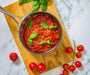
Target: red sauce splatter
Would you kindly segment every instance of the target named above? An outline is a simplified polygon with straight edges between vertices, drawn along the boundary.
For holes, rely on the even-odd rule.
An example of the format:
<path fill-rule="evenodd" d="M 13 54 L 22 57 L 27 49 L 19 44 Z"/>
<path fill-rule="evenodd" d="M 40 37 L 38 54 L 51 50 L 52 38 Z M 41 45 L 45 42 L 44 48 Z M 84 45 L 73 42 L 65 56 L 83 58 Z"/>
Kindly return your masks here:
<path fill-rule="evenodd" d="M 61 34 L 59 25 L 58 24 L 55 20 L 55 18 L 54 20 L 51 16 L 44 14 L 40 14 L 33 16 L 29 19 L 32 21 L 32 27 L 29 29 L 26 28 L 30 25 L 28 25 L 28 19 L 23 26 L 22 33 L 22 38 L 26 46 L 31 50 L 37 52 L 43 52 L 47 51 L 51 49 L 59 42 L 59 38 Z M 27 41 L 29 37 L 32 33 L 39 33 L 39 37 L 36 39 L 34 39 L 32 40 L 34 45 L 33 46 L 33 47 L 30 46 L 27 42 Z M 52 25 L 57 26 L 59 27 L 55 30 L 51 30 L 47 28 L 47 29 L 44 28 L 40 26 L 40 22 L 41 24 L 42 22 L 47 24 L 48 26 Z M 38 44 L 42 41 L 45 40 L 47 40 L 45 41 L 49 40 L 54 44 L 50 44 L 52 45 L 45 43 L 47 44 L 41 45 Z"/>

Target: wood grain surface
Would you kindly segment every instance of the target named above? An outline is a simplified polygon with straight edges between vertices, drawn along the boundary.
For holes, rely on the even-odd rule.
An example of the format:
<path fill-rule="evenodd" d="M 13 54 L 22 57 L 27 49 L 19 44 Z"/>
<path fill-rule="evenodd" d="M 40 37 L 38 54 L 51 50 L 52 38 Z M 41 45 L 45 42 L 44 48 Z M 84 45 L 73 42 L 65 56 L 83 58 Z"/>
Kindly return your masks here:
<path fill-rule="evenodd" d="M 45 72 L 55 68 L 69 62 L 73 60 L 73 53 L 71 54 L 67 54 L 65 51 L 66 47 L 71 46 L 70 42 L 64 27 L 60 16 L 59 15 L 54 3 L 53 0 L 50 0 L 49 4 L 48 2 L 48 7 L 47 11 L 51 13 L 55 16 L 57 17 L 61 24 L 63 30 L 63 34 L 61 43 L 60 44 L 57 48 L 57 49 L 50 53 L 45 55 L 36 55 L 29 52 L 23 47 L 19 39 L 18 29 L 19 27 L 11 18 L 6 15 L 5 16 L 6 19 L 9 27 L 14 38 L 18 48 L 25 64 L 28 71 L 29 75 L 39 75 L 39 73 L 37 72 L 32 72 L 29 68 L 29 64 L 32 62 L 34 62 L 38 64 L 43 63 L 46 65 L 46 70 Z M 24 17 L 28 14 L 29 14 L 32 9 L 32 2 L 24 4 L 23 3 L 20 7 L 19 2 L 16 2 L 10 5 L 5 7 L 5 9 L 14 14 L 20 16 Z M 22 19 L 16 18 L 16 20 L 20 23 Z M 41 9 L 42 8 L 37 9 L 40 11 Z"/>

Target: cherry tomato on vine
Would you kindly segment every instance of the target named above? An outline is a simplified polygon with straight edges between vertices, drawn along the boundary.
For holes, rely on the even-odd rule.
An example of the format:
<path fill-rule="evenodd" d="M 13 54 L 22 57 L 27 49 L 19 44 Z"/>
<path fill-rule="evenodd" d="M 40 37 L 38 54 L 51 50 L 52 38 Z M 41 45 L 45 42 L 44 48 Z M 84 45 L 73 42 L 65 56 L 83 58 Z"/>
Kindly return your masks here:
<path fill-rule="evenodd" d="M 63 67 L 64 69 L 69 70 L 69 64 L 64 64 Z"/>
<path fill-rule="evenodd" d="M 81 58 L 82 57 L 82 53 L 81 52 L 77 52 L 76 55 L 77 58 Z"/>
<path fill-rule="evenodd" d="M 77 68 L 73 65 L 70 66 L 70 71 L 74 72 L 76 69 Z"/>
<path fill-rule="evenodd" d="M 32 70 L 33 71 L 37 69 L 37 64 L 35 63 L 30 63 L 29 66 L 30 70 Z"/>
<path fill-rule="evenodd" d="M 84 46 L 82 45 L 78 45 L 77 48 L 78 51 L 82 52 L 84 50 Z"/>
<path fill-rule="evenodd" d="M 46 66 L 45 65 L 41 63 L 40 65 L 39 63 L 37 70 L 40 72 L 44 72 L 46 70 Z"/>
<path fill-rule="evenodd" d="M 68 75 L 70 73 L 66 70 L 63 70 L 63 75 Z"/>
<path fill-rule="evenodd" d="M 80 61 L 76 61 L 75 64 L 77 68 L 81 68 L 82 67 L 82 63 Z"/>
<path fill-rule="evenodd" d="M 70 47 L 67 47 L 66 50 L 67 53 L 71 54 L 73 51 L 74 50 Z"/>
<path fill-rule="evenodd" d="M 11 53 L 9 56 L 10 60 L 15 61 L 19 58 L 18 57 L 17 53 Z"/>

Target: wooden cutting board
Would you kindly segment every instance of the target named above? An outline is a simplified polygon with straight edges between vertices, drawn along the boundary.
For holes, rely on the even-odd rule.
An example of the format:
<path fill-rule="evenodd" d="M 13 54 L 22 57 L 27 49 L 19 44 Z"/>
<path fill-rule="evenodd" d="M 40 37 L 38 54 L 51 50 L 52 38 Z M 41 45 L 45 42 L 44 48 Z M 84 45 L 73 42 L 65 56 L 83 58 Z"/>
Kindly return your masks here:
<path fill-rule="evenodd" d="M 45 72 L 55 68 L 69 62 L 73 60 L 73 53 L 71 54 L 67 54 L 65 51 L 66 47 L 71 46 L 70 42 L 64 27 L 60 16 L 59 15 L 54 3 L 53 0 L 50 0 L 49 4 L 48 2 L 48 7 L 47 11 L 51 13 L 55 16 L 57 17 L 61 24 L 63 31 L 62 41 L 61 42 L 57 49 L 50 53 L 45 55 L 36 55 L 29 52 L 23 47 L 19 39 L 18 30 L 19 26 L 9 17 L 6 15 L 5 16 L 6 19 L 9 27 L 14 38 L 18 48 L 25 64 L 28 71 L 29 75 L 39 75 L 39 73 L 37 72 L 32 72 L 29 68 L 29 64 L 32 62 L 34 62 L 38 64 L 43 63 L 46 65 L 46 70 Z M 24 4 L 23 3 L 20 7 L 19 2 L 16 2 L 10 5 L 5 7 L 5 9 L 14 14 L 19 16 L 23 16 L 23 17 L 27 15 L 32 9 L 32 2 Z M 16 19 L 20 24 L 20 21 L 23 19 L 16 18 Z M 41 8 L 38 9 L 41 10 Z"/>

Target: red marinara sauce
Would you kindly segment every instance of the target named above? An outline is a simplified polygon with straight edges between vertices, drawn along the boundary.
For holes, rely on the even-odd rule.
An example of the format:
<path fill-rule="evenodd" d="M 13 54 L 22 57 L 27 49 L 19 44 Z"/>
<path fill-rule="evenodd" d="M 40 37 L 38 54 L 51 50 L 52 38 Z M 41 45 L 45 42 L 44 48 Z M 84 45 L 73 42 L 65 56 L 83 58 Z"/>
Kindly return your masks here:
<path fill-rule="evenodd" d="M 43 14 L 37 14 L 39 15 L 35 15 L 30 18 L 30 19 L 32 22 L 32 27 L 29 29 L 26 28 L 30 25 L 28 25 L 28 19 L 23 26 L 22 31 L 22 38 L 25 44 L 31 51 L 38 52 L 38 53 L 47 51 L 53 48 L 59 41 L 59 39 L 61 35 L 61 31 L 59 26 L 55 19 L 50 16 L 51 15 Z M 33 42 L 33 47 L 28 44 L 27 41 L 30 35 L 34 33 L 39 33 L 39 34 L 38 38 L 32 40 Z M 44 28 L 40 26 L 40 23 L 46 23 L 48 26 L 53 25 L 54 26 L 58 26 L 58 28 L 54 30 L 50 30 L 49 28 Z M 42 45 L 39 45 L 40 42 L 44 40 L 46 41 L 50 40 L 53 44 L 48 44 L 46 43 Z"/>

